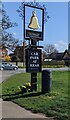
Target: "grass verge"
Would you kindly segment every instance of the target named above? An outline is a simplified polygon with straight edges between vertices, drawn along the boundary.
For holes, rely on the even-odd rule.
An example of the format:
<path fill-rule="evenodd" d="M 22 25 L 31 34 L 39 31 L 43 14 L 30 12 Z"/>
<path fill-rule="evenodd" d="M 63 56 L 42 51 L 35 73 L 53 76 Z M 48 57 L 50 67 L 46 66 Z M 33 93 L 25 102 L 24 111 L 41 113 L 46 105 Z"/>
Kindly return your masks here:
<path fill-rule="evenodd" d="M 23 73 L 17 74 L 9 78 L 4 82 L 0 85 L 1 86 L 2 84 L 2 96 L 0 95 L 4 100 L 10 100 L 25 108 L 30 110 L 35 113 L 39 113 L 38 112 L 46 114 L 46 116 L 48 116 L 56 118 L 60 120 L 68 120 L 69 107 L 68 104 L 68 74 L 70 74 L 70 71 L 55 71 L 53 72 L 52 73 L 52 91 L 50 93 L 42 94 L 41 93 L 41 73 L 38 73 L 38 78 L 37 82 L 38 82 L 37 90 L 38 88 L 37 92 L 30 92 L 23 94 L 19 93 L 18 90 L 18 86 L 25 84 L 26 82 L 30 82 L 30 74 L 28 73 Z"/>

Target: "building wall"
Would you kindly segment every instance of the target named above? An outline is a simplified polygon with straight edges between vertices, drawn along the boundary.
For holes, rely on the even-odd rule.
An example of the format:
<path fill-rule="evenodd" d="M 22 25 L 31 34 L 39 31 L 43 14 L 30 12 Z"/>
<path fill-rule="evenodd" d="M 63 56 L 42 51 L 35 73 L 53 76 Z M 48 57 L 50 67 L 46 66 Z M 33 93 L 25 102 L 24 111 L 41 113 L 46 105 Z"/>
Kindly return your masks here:
<path fill-rule="evenodd" d="M 9 55 L 8 54 L 8 52 L 6 48 L 4 47 L 0 47 L 0 61 L 3 60 L 4 61 L 5 60 L 5 56 Z"/>

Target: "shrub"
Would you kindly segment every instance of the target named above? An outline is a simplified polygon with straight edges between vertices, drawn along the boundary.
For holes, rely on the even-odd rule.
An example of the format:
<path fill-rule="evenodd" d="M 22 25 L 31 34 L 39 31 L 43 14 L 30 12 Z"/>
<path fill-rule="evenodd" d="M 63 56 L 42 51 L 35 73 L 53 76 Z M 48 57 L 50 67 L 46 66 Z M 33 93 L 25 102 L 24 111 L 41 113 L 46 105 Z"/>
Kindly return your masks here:
<path fill-rule="evenodd" d="M 25 85 L 18 86 L 18 90 L 17 91 L 21 93 L 31 92 L 31 84 L 30 83 L 26 83 Z"/>
<path fill-rule="evenodd" d="M 5 61 L 7 62 L 11 61 L 11 60 L 10 56 L 6 55 L 8 56 L 5 56 Z"/>

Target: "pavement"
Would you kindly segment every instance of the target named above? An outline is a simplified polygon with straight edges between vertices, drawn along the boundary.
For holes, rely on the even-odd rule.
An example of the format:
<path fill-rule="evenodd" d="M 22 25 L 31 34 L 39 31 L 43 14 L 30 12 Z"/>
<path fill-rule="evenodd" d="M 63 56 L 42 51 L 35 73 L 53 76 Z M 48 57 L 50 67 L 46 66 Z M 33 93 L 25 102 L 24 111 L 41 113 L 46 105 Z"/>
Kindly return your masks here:
<path fill-rule="evenodd" d="M 45 115 L 39 114 L 34 114 L 30 111 L 26 110 L 25 109 L 21 107 L 16 104 L 12 103 L 14 102 L 8 101 L 10 102 L 6 101 L 2 101 L 2 118 L 46 118 Z"/>
<path fill-rule="evenodd" d="M 3 101 L 1 98 L 0 101 L 0 120 L 3 118 L 34 118 L 32 119 L 36 118 L 40 118 L 39 119 L 39 120 L 42 119 L 45 120 L 43 119 L 52 120 L 54 119 L 51 117 L 47 117 L 43 114 L 39 113 L 35 114 L 30 111 L 25 109 L 10 101 Z M 38 119 L 37 119 L 37 120 L 38 120 Z"/>

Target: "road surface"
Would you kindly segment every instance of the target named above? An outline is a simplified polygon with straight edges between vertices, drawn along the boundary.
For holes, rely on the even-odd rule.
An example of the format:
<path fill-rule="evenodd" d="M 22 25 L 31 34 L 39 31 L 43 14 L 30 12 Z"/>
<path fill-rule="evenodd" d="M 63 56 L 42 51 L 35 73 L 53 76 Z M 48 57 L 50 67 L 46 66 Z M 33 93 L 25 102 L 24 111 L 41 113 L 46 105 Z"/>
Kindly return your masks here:
<path fill-rule="evenodd" d="M 0 71 L 0 83 L 4 81 L 5 79 L 6 81 L 6 78 L 10 77 L 10 76 L 15 74 L 27 72 L 26 71 L 25 69 L 20 69 L 16 70 L 15 71 L 13 70 L 8 70 Z M 64 68 L 44 68 L 41 70 L 45 70 L 58 71 L 66 71 L 70 70 L 70 68 L 66 68 L 68 67 Z"/>

